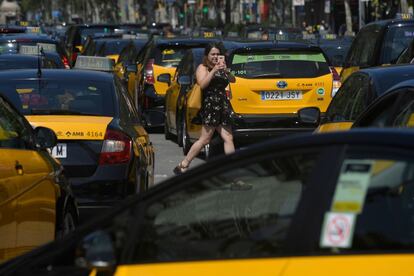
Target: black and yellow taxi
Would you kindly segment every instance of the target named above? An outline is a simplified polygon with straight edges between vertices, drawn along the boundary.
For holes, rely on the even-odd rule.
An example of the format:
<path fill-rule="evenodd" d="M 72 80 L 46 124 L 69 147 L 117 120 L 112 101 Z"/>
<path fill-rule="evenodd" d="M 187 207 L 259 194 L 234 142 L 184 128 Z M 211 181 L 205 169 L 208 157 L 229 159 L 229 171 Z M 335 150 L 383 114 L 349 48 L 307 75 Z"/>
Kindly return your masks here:
<path fill-rule="evenodd" d="M 68 182 L 64 175 L 63 166 L 51 156 L 48 150 L 56 145 L 57 139 L 55 133 L 50 129 L 43 127 L 32 128 L 28 121 L 15 108 L 8 97 L 0 96 L 0 227 L 0 263 L 29 251 L 46 243 L 62 237 L 75 229 L 78 219 L 78 212 L 77 205 Z M 10 98 L 16 100 L 17 94 Z"/>
<path fill-rule="evenodd" d="M 65 67 L 69 69 L 69 61 L 67 57 L 66 52 L 57 40 L 55 40 L 46 35 L 30 34 L 14 34 L 10 35 L 0 36 L 0 54 L 20 53 L 22 52 L 21 48 L 29 46 L 37 46 L 42 48 L 45 53 L 47 52 L 54 53 L 58 54 Z"/>
<path fill-rule="evenodd" d="M 372 22 L 366 25 L 359 31 L 350 48 L 341 73 L 341 82 L 345 81 L 352 73 L 360 69 L 370 67 L 391 64 L 395 63 L 401 53 L 410 43 L 414 37 L 414 19 L 409 17 L 405 18 L 384 20 Z"/>
<path fill-rule="evenodd" d="M 322 50 L 318 47 L 303 43 L 287 42 L 269 42 L 252 42 L 238 43 L 230 53 L 228 66 L 236 78 L 235 82 L 231 83 L 227 92 L 232 110 L 232 127 L 234 139 L 236 145 L 255 142 L 272 137 L 285 135 L 300 132 L 312 131 L 314 127 L 307 124 L 301 124 L 298 118 L 298 110 L 305 107 L 312 106 L 316 107 L 324 114 L 332 98 L 332 88 L 333 80 L 328 61 Z M 200 109 L 190 106 L 186 106 L 186 139 L 190 144 L 199 138 L 201 131 L 201 126 L 193 123 Z M 187 98 L 200 86 L 194 85 L 193 89 L 187 93 Z"/>
<path fill-rule="evenodd" d="M 366 108 L 362 114 L 357 118 L 351 128 L 373 127 L 380 128 L 388 127 L 397 128 L 414 128 L 414 83 L 413 79 L 408 79 L 410 80 L 403 81 L 395 85 Z"/>
<path fill-rule="evenodd" d="M 197 167 L 184 174 L 161 183 L 141 196 L 134 197 L 74 232 L 64 240 L 52 243 L 0 266 L 0 275 L 100 275 L 230 275 L 268 275 L 291 276 L 316 275 L 326 276 L 335 275 L 414 275 L 414 222 L 412 209 L 414 194 L 414 132 L 407 130 L 364 130 L 318 135 L 307 134 L 275 140 L 243 150 Z"/>
<path fill-rule="evenodd" d="M 324 116 L 320 116 L 318 112 L 311 114 L 308 112 L 314 108 L 310 107 L 304 109 L 298 112 L 304 116 L 301 117 L 309 120 L 320 121 L 319 125 L 315 132 L 319 133 L 323 132 L 348 130 L 354 122 L 368 106 L 380 96 L 386 93 L 392 87 L 400 82 L 414 78 L 414 67 L 409 65 L 395 65 L 384 67 L 376 67 L 364 69 L 355 72 L 346 80 L 332 100 Z"/>
<path fill-rule="evenodd" d="M 69 26 L 66 31 L 65 36 L 65 42 L 64 42 L 70 64 L 72 66 L 74 65 L 77 58 L 78 54 L 83 52 L 83 46 L 88 36 L 92 36 L 95 34 L 99 33 L 103 34 L 108 33 L 113 33 L 118 26 L 119 25 L 113 24 L 75 24 Z"/>
<path fill-rule="evenodd" d="M 121 82 L 112 72 L 99 72 L 94 70 L 113 70 L 111 60 L 103 57 L 84 57 L 80 56 L 76 63 L 77 70 L 29 70 L 9 71 L 0 73 L 0 93 L 18 94 L 21 101 L 20 109 L 33 126 L 45 126 L 54 130 L 58 139 L 58 145 L 52 149 L 52 154 L 62 163 L 75 195 L 81 208 L 108 207 L 132 194 L 142 192 L 152 185 L 154 174 L 154 153 L 152 145 L 128 94 Z"/>
<path fill-rule="evenodd" d="M 143 47 L 138 56 L 136 62 L 136 71 L 133 67 L 128 75 L 129 82 L 135 83 L 134 85 L 128 84 L 129 89 L 134 87 L 134 91 L 130 94 L 134 95 L 136 105 L 142 113 L 146 126 L 151 127 L 156 127 L 163 126 L 164 122 L 164 98 L 169 84 L 158 81 L 158 76 L 162 74 L 167 74 L 174 75 L 176 67 L 181 60 L 186 51 L 191 48 L 197 48 L 204 47 L 209 43 L 216 41 L 218 39 L 192 38 L 153 38 Z"/>

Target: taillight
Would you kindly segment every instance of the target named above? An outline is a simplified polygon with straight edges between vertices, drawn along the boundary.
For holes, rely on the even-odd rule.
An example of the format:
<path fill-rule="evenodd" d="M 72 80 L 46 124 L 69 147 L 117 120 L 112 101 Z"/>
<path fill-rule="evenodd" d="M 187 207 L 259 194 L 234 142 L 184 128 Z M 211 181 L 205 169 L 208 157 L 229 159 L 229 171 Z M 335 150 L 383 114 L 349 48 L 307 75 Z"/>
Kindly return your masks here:
<path fill-rule="evenodd" d="M 73 52 L 71 57 L 73 65 L 76 61 L 77 57 L 78 54 L 75 52 Z"/>
<path fill-rule="evenodd" d="M 335 96 L 341 85 L 340 76 L 334 67 L 330 67 L 330 68 L 333 78 L 332 90 L 331 95 L 332 99 Z"/>
<path fill-rule="evenodd" d="M 69 61 L 66 56 L 63 56 L 62 59 L 62 61 L 66 69 L 70 69 L 70 66 Z"/>
<path fill-rule="evenodd" d="M 153 67 L 154 63 L 154 59 L 149 59 L 146 65 L 145 64 L 144 79 L 147 84 L 154 84 L 155 82 Z"/>
<path fill-rule="evenodd" d="M 125 134 L 119 131 L 115 130 L 107 130 L 105 136 L 99 160 L 99 165 L 128 163 L 131 157 L 131 150 L 132 140 Z"/>

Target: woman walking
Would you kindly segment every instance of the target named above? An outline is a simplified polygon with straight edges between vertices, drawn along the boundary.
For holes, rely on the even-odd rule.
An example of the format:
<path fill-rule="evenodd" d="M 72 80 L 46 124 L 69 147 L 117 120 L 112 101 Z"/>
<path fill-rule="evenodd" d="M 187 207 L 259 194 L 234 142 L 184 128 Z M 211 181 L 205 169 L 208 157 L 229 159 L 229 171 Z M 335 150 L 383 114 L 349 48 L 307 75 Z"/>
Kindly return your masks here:
<path fill-rule="evenodd" d="M 202 102 L 201 113 L 202 123 L 201 136 L 192 146 L 186 156 L 174 169 L 174 174 L 181 174 L 187 170 L 191 162 L 199 153 L 203 147 L 209 143 L 216 129 L 224 141 L 224 148 L 225 154 L 233 153 L 235 149 L 234 147 L 233 138 L 231 127 L 230 114 L 231 112 L 229 100 L 227 97 L 225 89 L 229 82 L 234 82 L 235 78 L 230 72 L 226 66 L 225 61 L 221 62 L 220 57 L 224 56 L 224 51 L 219 44 L 214 43 L 206 46 L 204 53 L 203 63 L 199 65 L 196 71 L 196 77 L 197 83 L 200 87 L 202 92 Z"/>

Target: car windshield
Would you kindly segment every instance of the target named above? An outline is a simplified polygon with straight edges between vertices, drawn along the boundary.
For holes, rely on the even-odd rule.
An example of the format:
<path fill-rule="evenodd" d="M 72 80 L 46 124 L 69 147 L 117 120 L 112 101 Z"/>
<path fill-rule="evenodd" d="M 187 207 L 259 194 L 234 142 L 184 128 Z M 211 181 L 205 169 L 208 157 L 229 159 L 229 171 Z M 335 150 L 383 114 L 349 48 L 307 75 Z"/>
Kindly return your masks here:
<path fill-rule="evenodd" d="M 0 93 L 6 95 L 24 115 L 84 115 L 113 116 L 114 111 L 113 98 L 113 91 L 110 84 L 97 81 L 78 81 L 58 79 L 54 80 L 49 80 L 39 81 L 35 80 L 19 81 L 11 81 L 0 84 Z"/>
<path fill-rule="evenodd" d="M 82 40 L 83 43 L 87 38 L 87 37 L 91 35 L 92 36 L 96 34 L 97 33 L 111 33 L 113 32 L 115 27 L 94 27 L 90 28 L 84 28 L 80 31 Z"/>
<path fill-rule="evenodd" d="M 270 51 L 264 52 L 258 52 L 236 53 L 233 57 L 231 65 L 231 71 L 235 76 L 243 78 L 288 78 L 309 78 L 318 77 L 330 73 L 328 64 L 324 56 L 321 52 L 301 51 Z M 297 70 L 297 68 L 301 68 L 301 70 Z"/>
<path fill-rule="evenodd" d="M 401 26 L 394 26 L 390 28 L 386 35 L 383 47 L 382 56 L 382 64 L 395 63 L 402 51 L 409 46 L 410 42 L 414 39 L 414 25 L 408 26 L 405 25 Z"/>

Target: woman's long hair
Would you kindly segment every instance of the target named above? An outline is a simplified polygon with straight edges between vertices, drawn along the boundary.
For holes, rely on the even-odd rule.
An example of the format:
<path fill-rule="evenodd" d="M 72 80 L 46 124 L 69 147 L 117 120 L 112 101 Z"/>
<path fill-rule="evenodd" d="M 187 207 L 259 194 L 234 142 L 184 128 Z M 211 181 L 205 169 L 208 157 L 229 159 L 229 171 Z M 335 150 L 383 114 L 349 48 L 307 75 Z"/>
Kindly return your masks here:
<path fill-rule="evenodd" d="M 208 59 L 208 55 L 213 47 L 219 50 L 220 54 L 221 55 L 225 55 L 225 49 L 222 43 L 220 42 L 214 42 L 212 43 L 207 44 L 204 50 L 204 55 L 202 63 L 204 66 L 209 67 Z"/>

